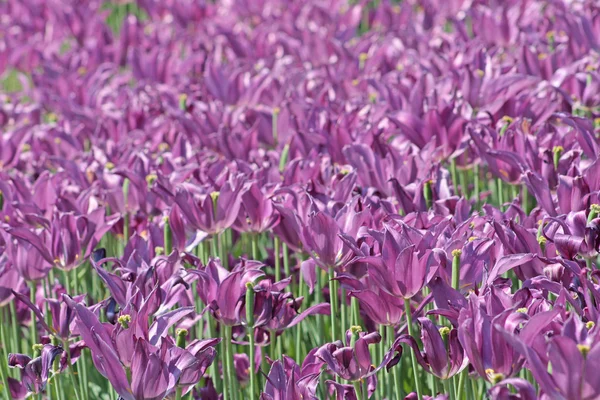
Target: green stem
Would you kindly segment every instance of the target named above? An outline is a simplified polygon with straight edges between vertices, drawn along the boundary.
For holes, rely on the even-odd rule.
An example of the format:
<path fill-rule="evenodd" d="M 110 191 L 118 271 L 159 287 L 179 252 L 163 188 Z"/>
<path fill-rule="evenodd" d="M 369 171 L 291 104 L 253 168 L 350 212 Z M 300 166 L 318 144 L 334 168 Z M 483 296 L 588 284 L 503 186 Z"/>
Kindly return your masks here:
<path fill-rule="evenodd" d="M 81 357 L 76 367 L 77 369 L 77 378 L 78 386 L 74 386 L 74 390 L 81 400 L 87 400 L 88 396 L 87 383 L 87 368 L 85 354 L 82 350 Z M 79 278 L 77 268 L 70 271 L 65 270 L 66 284 L 67 291 L 70 288 L 74 294 L 79 292 Z M 75 373 L 74 370 L 75 366 L 69 364 L 72 377 Z M 73 280 L 69 282 L 70 274 L 71 272 L 73 275 Z M 67 348 L 67 352 L 70 360 L 70 352 Z"/>
<path fill-rule="evenodd" d="M 196 248 L 196 254 L 200 261 L 204 264 L 205 264 L 205 251 L 204 242 L 202 242 L 198 244 Z"/>
<path fill-rule="evenodd" d="M 466 369 L 460 373 L 458 382 L 457 391 L 456 393 L 457 399 L 461 400 L 463 396 L 463 388 L 464 388 L 467 371 Z"/>
<path fill-rule="evenodd" d="M 517 198 L 518 198 L 518 187 L 515 185 L 510 185 L 511 197 L 511 201 Z"/>
<path fill-rule="evenodd" d="M 303 336 L 303 324 L 300 324 L 296 326 L 295 349 L 295 358 L 299 361 L 303 359 L 301 355 L 301 344 Z M 299 284 L 299 291 L 298 296 L 302 298 L 303 294 L 305 286 L 301 281 Z"/>
<path fill-rule="evenodd" d="M 178 329 L 176 332 L 176 345 L 180 348 L 185 349 L 186 343 L 186 336 L 188 335 L 188 331 L 185 329 Z M 183 387 L 179 385 L 176 389 L 176 400 L 181 400 L 182 398 L 183 391 Z"/>
<path fill-rule="evenodd" d="M 324 280 L 325 280 L 324 276 L 325 272 L 321 269 L 317 267 L 317 272 L 316 270 L 317 278 L 317 285 L 315 289 L 315 304 L 323 303 L 323 294 Z M 323 320 L 325 318 L 319 314 L 316 316 L 317 328 L 317 332 L 322 333 L 324 328 Z"/>
<path fill-rule="evenodd" d="M 9 344 L 7 339 L 6 326 L 8 324 L 2 323 L 0 325 L 0 344 L 2 351 L 1 356 L 2 354 L 2 361 L 0 364 L 3 368 L 6 368 L 6 372 L 8 377 L 8 366 L 4 361 L 8 359 L 8 353 L 7 348 Z M 4 321 L 8 321 L 9 319 L 8 313 L 8 309 L 0 309 L 2 313 L 2 317 Z"/>
<path fill-rule="evenodd" d="M 435 397 L 436 390 L 435 389 L 435 383 L 436 377 L 431 374 L 427 374 L 428 378 L 428 388 L 430 389 L 431 393 L 432 396 Z"/>
<path fill-rule="evenodd" d="M 32 340 L 31 346 L 37 344 L 38 337 L 37 326 L 37 319 L 35 313 L 31 310 L 31 323 L 30 328 L 31 342 Z M 32 304 L 36 305 L 36 296 L 37 286 L 34 281 L 29 281 L 30 295 L 30 300 Z"/>
<path fill-rule="evenodd" d="M 283 337 L 281 334 L 277 339 L 276 343 L 277 345 L 277 355 L 278 359 L 282 359 L 283 353 L 284 355 L 283 348 Z"/>
<path fill-rule="evenodd" d="M 389 373 L 386 375 L 388 380 L 387 384 L 388 390 L 388 398 L 393 398 L 393 389 L 391 388 L 396 388 L 397 391 L 396 396 L 399 400 L 401 398 L 402 394 L 400 378 L 400 372 L 401 363 L 398 363 L 398 365 L 392 368 L 392 374 L 391 378 Z M 395 338 L 395 330 L 394 326 L 387 326 L 386 338 L 388 343 L 388 348 L 391 348 L 394 342 Z M 382 348 L 382 361 L 385 354 L 385 348 Z"/>
<path fill-rule="evenodd" d="M 357 400 L 358 399 L 362 399 L 361 392 L 361 384 L 360 380 L 355 380 L 357 381 L 353 381 L 352 384 L 354 388 Z"/>
<path fill-rule="evenodd" d="M 291 275 L 290 265 L 289 260 L 289 249 L 286 243 L 282 243 L 283 262 L 284 272 L 286 277 L 290 277 Z M 294 292 L 294 283 L 292 280 L 291 285 L 291 290 L 293 294 Z"/>
<path fill-rule="evenodd" d="M 198 295 L 197 286 L 197 282 L 192 282 L 192 292 L 195 299 L 195 304 L 196 314 L 200 314 L 203 309 L 203 305 L 202 301 Z M 196 330 L 196 338 L 203 338 L 204 332 L 204 323 L 205 315 L 198 319 Z"/>
<path fill-rule="evenodd" d="M 454 386 L 451 380 L 452 379 L 444 379 L 443 382 L 444 388 L 449 397 L 449 400 L 453 400 L 457 399 L 455 397 Z"/>
<path fill-rule="evenodd" d="M 333 278 L 335 278 L 335 273 L 333 268 L 329 268 L 329 279 L 330 301 L 330 307 L 331 313 L 330 317 L 332 342 L 335 342 L 338 338 L 338 333 L 336 327 L 336 322 L 339 315 L 338 297 L 337 286 L 337 281 Z"/>
<path fill-rule="evenodd" d="M 215 386 L 216 391 L 221 393 L 223 381 L 220 378 L 217 359 L 216 358 L 209 368 L 209 373 Z M 216 338 L 215 320 L 208 315 L 207 334 L 209 338 Z M 221 359 L 223 358 L 224 350 L 224 342 L 219 344 L 220 349 L 219 350 Z"/>
<path fill-rule="evenodd" d="M 250 352 L 249 350 L 250 373 L 250 381 L 249 385 L 250 397 L 251 400 L 256 400 L 256 391 L 257 385 L 255 360 L 255 356 L 256 352 L 255 346 L 254 329 L 249 327 L 250 333 L 249 331 Z"/>
<path fill-rule="evenodd" d="M 462 252 L 461 250 L 457 249 L 452 251 L 453 260 L 452 263 L 452 285 L 453 289 L 458 290 L 459 290 L 460 286 L 460 259 Z"/>
<path fill-rule="evenodd" d="M 557 172 L 558 174 L 558 171 L 560 159 L 564 150 L 565 149 L 561 146 L 555 146 L 553 149 L 553 162 L 555 169 Z"/>
<path fill-rule="evenodd" d="M 130 235 L 130 217 L 129 213 L 125 213 L 124 217 L 124 221 L 123 240 L 123 248 L 124 248 L 129 239 Z"/>
<path fill-rule="evenodd" d="M 351 307 L 350 305 L 351 311 L 350 309 L 351 317 L 351 325 L 354 326 L 359 326 L 361 321 L 360 320 L 360 315 L 358 299 L 354 297 L 351 297 Z"/>
<path fill-rule="evenodd" d="M 54 385 L 55 393 L 55 398 L 58 399 L 63 400 L 64 398 L 64 391 L 62 387 L 61 376 L 58 372 L 53 376 L 52 380 Z M 58 371 L 59 367 L 56 365 L 59 365 L 59 361 L 55 364 L 54 371 Z"/>
<path fill-rule="evenodd" d="M 208 240 L 201 242 L 201 244 L 203 252 L 203 263 L 205 266 L 208 262 L 210 255 L 210 245 Z"/>
<path fill-rule="evenodd" d="M 217 258 L 219 255 L 217 243 L 217 237 L 218 236 L 214 235 L 213 236 L 211 239 L 211 255 L 213 258 Z"/>
<path fill-rule="evenodd" d="M 67 367 L 69 371 L 69 374 L 72 384 L 76 399 L 80 400 L 81 398 L 79 394 L 78 386 L 76 382 L 75 375 L 71 361 L 71 357 L 69 345 L 68 341 L 64 340 L 63 341 L 63 348 L 67 355 Z"/>
<path fill-rule="evenodd" d="M 345 289 L 341 288 L 340 305 L 340 310 L 341 324 L 340 331 L 343 337 L 343 332 L 345 332 L 345 330 L 349 328 L 347 324 L 347 313 L 348 309 L 346 301 L 346 293 Z"/>
<path fill-rule="evenodd" d="M 82 351 L 81 356 L 78 361 L 77 364 L 78 378 L 78 382 L 80 390 L 81 395 L 83 400 L 87 400 L 88 396 L 88 388 L 86 378 L 87 380 L 86 361 L 85 354 L 83 350 Z"/>
<path fill-rule="evenodd" d="M 503 181 L 499 178 L 497 178 L 497 193 L 498 205 L 501 210 L 503 209 L 504 198 L 503 187 Z"/>
<path fill-rule="evenodd" d="M 423 191 L 424 199 L 425 199 L 428 210 L 432 208 L 433 202 L 433 197 L 432 182 L 433 181 L 429 180 L 424 182 Z"/>
<path fill-rule="evenodd" d="M 439 387 L 438 382 L 439 384 L 438 378 L 433 375 L 429 375 L 433 378 L 432 381 L 432 397 L 434 397 L 434 398 L 438 395 L 439 391 Z"/>
<path fill-rule="evenodd" d="M 454 193 L 456 196 L 460 196 L 459 185 L 455 158 L 454 157 L 451 161 L 451 172 L 452 184 L 454 188 Z"/>
<path fill-rule="evenodd" d="M 279 171 L 282 172 L 285 170 L 285 166 L 286 166 L 289 155 L 290 145 L 289 143 L 286 143 L 283 148 L 282 152 L 281 153 L 279 164 Z"/>
<path fill-rule="evenodd" d="M 227 228 L 224 233 L 226 241 L 225 241 L 227 250 L 228 249 L 231 249 L 233 245 L 233 235 L 232 230 L 231 228 Z"/>
<path fill-rule="evenodd" d="M 274 143 L 274 147 L 277 147 L 278 141 L 278 115 L 280 111 L 279 107 L 275 107 L 273 110 L 272 115 L 272 132 Z"/>
<path fill-rule="evenodd" d="M 418 374 L 417 363 L 414 349 L 411 352 L 411 361 L 413 373 L 417 395 L 418 400 L 422 400 L 422 392 L 421 383 Z M 404 300 L 406 319 L 409 336 L 416 337 L 415 335 L 412 318 L 412 314 L 410 302 L 410 299 L 405 298 Z"/>
<path fill-rule="evenodd" d="M 71 279 L 69 275 L 69 272 L 65 270 L 62 270 L 64 278 L 64 283 L 65 289 L 68 293 L 71 289 Z"/>
<path fill-rule="evenodd" d="M 463 167 L 460 172 L 459 177 L 460 185 L 462 190 L 462 194 L 465 199 L 469 199 L 469 188 L 467 183 L 468 181 L 468 174 L 467 169 Z"/>
<path fill-rule="evenodd" d="M 270 338 L 269 353 L 270 357 L 272 360 L 276 360 L 279 358 L 277 354 L 277 340 L 278 342 L 277 334 L 276 330 L 271 330 L 269 334 L 270 334 Z"/>
<path fill-rule="evenodd" d="M 236 379 L 234 367 L 233 362 L 232 339 L 232 326 L 225 326 L 225 336 L 226 370 L 227 380 L 226 385 L 230 386 L 223 391 L 228 390 L 229 396 L 225 399 L 236 399 L 237 397 Z"/>
<path fill-rule="evenodd" d="M 128 204 L 129 196 L 130 179 L 125 178 L 123 184 L 123 191 L 125 211 L 124 220 L 123 243 L 123 248 L 129 239 L 130 235 L 130 225 L 129 202 Z"/>
<path fill-rule="evenodd" d="M 222 266 L 226 269 L 230 269 L 228 265 L 229 261 L 226 250 L 226 239 L 224 234 L 221 232 L 218 236 L 219 254 L 219 258 L 220 256 Z"/>
<path fill-rule="evenodd" d="M 353 382 L 354 389 L 356 393 L 356 397 L 357 399 L 366 400 L 368 399 L 368 383 L 366 379 L 362 379 Z"/>
<path fill-rule="evenodd" d="M 258 238 L 258 234 L 252 232 L 251 237 L 251 248 L 252 256 L 253 260 L 259 260 L 259 255 Z"/>
<path fill-rule="evenodd" d="M 230 327 L 222 326 L 225 331 L 223 343 L 223 351 L 221 359 L 222 360 L 223 378 L 223 400 L 231 400 L 230 392 L 233 388 L 231 387 L 230 378 L 229 355 L 230 347 L 230 343 L 228 343 L 228 338 L 229 336 L 227 331 Z"/>
<path fill-rule="evenodd" d="M 475 207 L 477 208 L 479 207 L 480 195 L 480 183 L 479 170 L 479 166 L 476 164 L 474 167 L 474 187 Z"/>
<path fill-rule="evenodd" d="M 164 244 L 164 248 L 165 254 L 166 256 L 170 255 L 173 250 L 173 237 L 171 228 L 169 222 L 169 218 L 170 217 L 166 216 L 163 219 L 164 223 L 163 232 Z"/>
<path fill-rule="evenodd" d="M 529 193 L 527 188 L 524 184 L 522 187 L 522 208 L 526 215 L 529 215 L 530 210 L 529 207 Z"/>
<path fill-rule="evenodd" d="M 600 212 L 600 206 L 597 204 L 592 204 L 590 207 L 590 212 L 589 212 L 587 221 L 588 223 L 592 222 L 595 218 L 597 218 Z"/>
<path fill-rule="evenodd" d="M 11 317 L 12 339 L 11 337 L 13 343 L 12 348 L 18 350 L 21 344 L 25 344 L 23 341 L 19 342 L 19 337 L 18 330 L 20 326 L 17 321 L 16 314 L 15 299 L 9 303 Z M 27 349 L 23 347 L 22 352 L 24 353 L 28 353 Z"/>
<path fill-rule="evenodd" d="M 275 282 L 279 282 L 281 279 L 281 258 L 280 241 L 279 237 L 275 236 L 274 237 L 274 258 L 275 278 Z"/>
<path fill-rule="evenodd" d="M 252 283 L 249 282 L 246 286 L 247 287 L 246 294 L 246 316 L 249 339 L 249 354 L 250 376 L 249 388 L 251 400 L 256 400 L 256 394 L 257 384 L 256 379 L 256 368 L 254 363 L 255 359 L 255 353 L 256 349 L 255 346 L 254 323 L 254 299 L 255 295 Z"/>
<path fill-rule="evenodd" d="M 475 400 L 476 398 L 477 390 L 474 379 L 470 379 L 470 383 L 469 388 L 470 386 L 469 400 Z"/>
<path fill-rule="evenodd" d="M 362 379 L 361 381 L 362 385 L 361 395 L 362 400 L 368 400 L 369 396 L 368 395 L 368 384 L 367 379 Z"/>
<path fill-rule="evenodd" d="M 8 386 L 7 371 L 5 371 L 5 361 L 7 358 L 5 354 L 6 354 L 5 348 L 4 347 L 6 342 L 4 340 L 4 335 L 2 334 L 2 346 L 3 356 L 2 365 L 0 365 L 0 378 L 3 386 L 3 390 L 2 391 L 4 395 L 3 397 L 7 400 L 10 400 L 9 395 L 8 397 L 9 390 Z M 0 329 L 0 333 L 4 333 L 3 332 L 3 329 Z"/>

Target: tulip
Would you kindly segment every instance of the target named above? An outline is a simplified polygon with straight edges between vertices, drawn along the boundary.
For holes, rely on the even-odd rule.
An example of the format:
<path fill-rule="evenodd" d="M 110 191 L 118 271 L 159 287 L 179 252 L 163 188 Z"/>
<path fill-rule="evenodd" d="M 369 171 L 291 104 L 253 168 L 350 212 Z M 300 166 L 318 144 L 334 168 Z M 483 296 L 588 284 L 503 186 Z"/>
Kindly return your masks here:
<path fill-rule="evenodd" d="M 49 373 L 55 358 L 63 352 L 63 348 L 47 344 L 42 347 L 41 351 L 41 355 L 33 359 L 27 355 L 21 354 L 9 354 L 8 359 L 8 365 L 12 368 L 16 367 L 21 369 L 21 382 L 28 392 L 36 393 L 40 393 L 45 390 L 49 377 Z"/>
<path fill-rule="evenodd" d="M 428 372 L 439 378 L 444 380 L 460 373 L 468 364 L 468 360 L 458 339 L 458 330 L 445 327 L 438 328 L 427 318 L 419 318 L 418 321 L 422 329 L 421 340 L 423 344 L 423 353 L 419 350 L 416 339 L 408 335 L 401 335 L 394 343 L 391 350 L 399 353 L 387 363 L 386 368 L 389 369 L 398 362 L 402 354 L 402 349 L 401 344 L 405 343 L 412 347 L 415 352 L 417 360 L 422 367 Z M 391 357 L 390 353 L 387 358 Z"/>
<path fill-rule="evenodd" d="M 278 360 L 274 361 L 271 367 L 264 390 L 260 398 L 262 400 L 268 400 L 287 399 L 294 400 L 307 399 L 314 400 L 318 398 L 316 395 L 316 388 L 319 381 L 320 371 L 319 372 L 320 365 L 304 365 L 300 368 L 289 357 L 284 357 L 283 361 Z"/>
<path fill-rule="evenodd" d="M 346 343 L 339 341 L 321 346 L 315 355 L 323 361 L 332 372 L 341 378 L 350 381 L 357 381 L 366 379 L 373 376 L 373 369 L 369 349 L 369 345 L 378 343 L 382 340 L 378 332 L 370 333 L 358 332 L 351 330 L 346 331 Z M 358 339 L 352 337 L 357 334 Z"/>

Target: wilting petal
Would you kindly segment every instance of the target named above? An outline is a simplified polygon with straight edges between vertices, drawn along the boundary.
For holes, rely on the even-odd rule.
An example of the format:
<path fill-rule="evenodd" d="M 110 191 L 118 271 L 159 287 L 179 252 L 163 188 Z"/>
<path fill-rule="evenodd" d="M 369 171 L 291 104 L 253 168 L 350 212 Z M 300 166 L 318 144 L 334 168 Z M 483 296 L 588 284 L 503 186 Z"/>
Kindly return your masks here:
<path fill-rule="evenodd" d="M 502 381 L 492 388 L 489 393 L 492 400 L 516 400 L 517 398 L 506 385 L 511 385 L 516 389 L 519 396 L 518 399 L 523 400 L 537 400 L 536 391 L 529 381 L 518 378 L 510 378 Z"/>
<path fill-rule="evenodd" d="M 45 319 L 39 308 L 32 303 L 31 302 L 28 296 L 26 296 L 13 290 L 12 291 L 13 295 L 19 300 L 25 304 L 29 309 L 33 311 L 36 317 L 40 323 L 49 334 L 57 334 L 56 330 L 52 328 L 46 324 Z M 35 321 L 31 321 L 31 323 L 36 323 Z"/>
<path fill-rule="evenodd" d="M 298 324 L 307 317 L 311 315 L 330 315 L 331 309 L 329 303 L 322 303 L 310 307 L 305 310 L 301 313 L 297 315 L 287 327 L 290 328 Z"/>
<path fill-rule="evenodd" d="M 425 354 L 427 354 L 427 360 L 435 376 L 446 378 L 448 369 L 448 357 L 446 347 L 437 327 L 427 318 L 419 318 L 418 321 L 422 328 L 421 331 L 421 339 L 423 343 Z"/>
<path fill-rule="evenodd" d="M 156 319 L 151 326 L 148 333 L 149 337 L 149 343 L 156 346 L 160 339 L 168 330 L 172 326 L 177 323 L 183 318 L 189 315 L 194 311 L 194 307 L 183 307 L 169 312 L 160 316 L 156 317 Z"/>
<path fill-rule="evenodd" d="M 351 385 L 338 383 L 334 381 L 329 380 L 324 383 L 334 387 L 336 394 L 336 400 L 358 400 L 356 392 L 353 386 Z"/>
<path fill-rule="evenodd" d="M 508 255 L 504 257 L 497 261 L 495 265 L 492 267 L 487 280 L 488 284 L 492 283 L 497 277 L 512 269 L 516 267 L 524 264 L 536 258 L 536 255 L 531 253 L 527 254 L 514 254 Z"/>

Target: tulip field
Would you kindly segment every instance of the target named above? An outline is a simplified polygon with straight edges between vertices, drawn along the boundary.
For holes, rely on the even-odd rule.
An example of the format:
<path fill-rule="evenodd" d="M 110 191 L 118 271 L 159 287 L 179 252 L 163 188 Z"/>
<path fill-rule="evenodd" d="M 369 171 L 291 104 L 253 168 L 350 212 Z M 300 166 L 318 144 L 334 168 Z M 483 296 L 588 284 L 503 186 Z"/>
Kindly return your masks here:
<path fill-rule="evenodd" d="M 24 399 L 45 400 L 600 400 L 600 2 L 585 0 L 0 0 L 0 400 Z"/>

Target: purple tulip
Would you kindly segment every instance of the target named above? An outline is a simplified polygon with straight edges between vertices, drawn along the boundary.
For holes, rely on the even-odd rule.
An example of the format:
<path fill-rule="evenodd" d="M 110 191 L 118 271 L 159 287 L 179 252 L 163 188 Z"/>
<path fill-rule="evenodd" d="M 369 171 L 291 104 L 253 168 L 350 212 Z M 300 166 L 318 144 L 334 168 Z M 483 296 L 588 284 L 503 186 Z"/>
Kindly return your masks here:
<path fill-rule="evenodd" d="M 513 376 L 520 368 L 525 360 L 517 352 L 503 334 L 493 327 L 500 326 L 510 331 L 514 331 L 522 322 L 527 322 L 528 316 L 520 312 L 516 312 L 512 309 L 506 310 L 493 317 L 487 314 L 481 301 L 473 293 L 469 298 L 468 308 L 461 310 L 458 322 L 458 338 L 466 355 L 477 373 L 485 379 L 490 379 L 490 373 L 507 378 Z M 531 344 L 536 336 L 545 331 L 552 320 L 560 310 L 556 310 L 543 312 L 533 316 L 521 331 L 522 338 L 526 343 Z"/>
<path fill-rule="evenodd" d="M 97 209 L 87 215 L 77 216 L 71 213 L 65 214 L 56 214 L 52 221 L 43 221 L 46 227 L 40 233 L 36 234 L 26 228 L 8 228 L 7 232 L 17 238 L 28 242 L 39 251 L 42 257 L 49 263 L 68 270 L 75 268 L 89 256 L 100 239 L 116 222 L 118 218 L 105 219 L 105 209 Z"/>
<path fill-rule="evenodd" d="M 42 312 L 36 305 L 32 303 L 28 297 L 17 292 L 13 291 L 13 295 L 20 301 L 33 311 L 33 312 L 41 326 L 45 329 L 48 334 L 57 336 L 63 340 L 68 340 L 71 335 L 71 324 L 73 321 L 75 316 L 74 311 L 72 306 L 73 302 L 80 302 L 84 300 L 84 295 L 75 296 L 72 300 L 68 297 L 65 301 L 64 297 L 68 295 L 63 294 L 63 301 L 59 301 L 55 299 L 45 299 L 45 301 L 48 305 L 52 319 L 52 326 L 48 325 Z"/>
<path fill-rule="evenodd" d="M 600 387 L 594 378 L 593 369 L 589 367 L 597 364 L 600 351 L 595 338 L 596 329 L 588 335 L 587 330 L 583 323 L 577 322 L 572 318 L 566 322 L 560 335 L 554 335 L 545 342 L 532 345 L 532 337 L 521 332 L 518 336 L 505 331 L 500 331 L 514 348 L 526 358 L 529 367 L 534 377 L 544 392 L 552 398 L 561 399 L 572 399 L 577 400 L 597 397 L 600 393 Z M 548 372 L 548 365 L 552 365 L 552 373 Z"/>
<path fill-rule="evenodd" d="M 298 311 L 301 307 L 304 298 L 294 298 L 292 293 L 282 291 L 289 283 L 289 278 L 288 280 L 272 284 L 264 280 L 253 288 L 255 292 L 254 302 L 255 326 L 280 333 L 287 329 L 291 328 L 302 322 L 306 317 L 317 314 L 324 315 L 330 315 L 330 305 L 327 303 L 316 304 L 301 312 Z"/>
<path fill-rule="evenodd" d="M 243 193 L 241 199 L 242 204 L 241 211 L 235 223 L 235 227 L 241 232 L 246 232 L 261 233 L 273 228 L 279 221 L 279 215 L 275 208 L 271 199 L 272 194 L 264 193 L 257 182 L 253 182 L 248 185 L 248 190 Z"/>
<path fill-rule="evenodd" d="M 10 262 L 17 270 L 22 277 L 27 281 L 33 281 L 45 278 L 51 268 L 51 264 L 48 263 L 34 246 L 24 240 L 20 240 L 14 239 L 3 231 L 0 231 L 6 244 L 6 251 L 9 256 Z"/>
<path fill-rule="evenodd" d="M 264 390 L 260 397 L 261 400 L 299 400 L 304 399 L 317 400 L 316 390 L 319 382 L 320 370 L 320 364 L 314 364 L 310 362 L 310 357 L 306 359 L 305 363 L 300 367 L 289 357 L 284 356 L 283 361 L 277 360 L 271 365 L 271 369 L 268 375 Z"/>
<path fill-rule="evenodd" d="M 176 310 L 157 318 L 152 325 L 148 327 L 148 315 L 143 311 L 145 304 L 133 318 L 127 314 L 122 314 L 117 325 L 101 324 L 96 315 L 79 303 L 73 303 L 77 317 L 76 321 L 80 334 L 91 351 L 94 364 L 100 373 L 108 379 L 121 397 L 126 400 L 140 400 L 161 399 L 175 390 L 178 385 L 186 387 L 192 386 L 201 379 L 205 371 L 215 358 L 216 354 L 214 347 L 221 339 L 191 342 L 185 349 L 177 347 L 169 336 L 164 336 L 169 328 L 183 316 L 189 314 L 192 310 Z M 131 368 L 131 379 L 128 379 L 125 368 Z"/>
<path fill-rule="evenodd" d="M 196 201 L 192 193 L 183 188 L 178 189 L 175 197 L 175 201 L 190 224 L 196 229 L 212 234 L 220 233 L 227 228 L 233 225 L 239 213 L 242 203 L 242 196 L 248 189 L 246 184 L 232 179 L 224 184 L 219 191 L 204 195 L 200 203 Z"/>
<path fill-rule="evenodd" d="M 446 327 L 437 328 L 428 318 L 419 318 L 418 321 L 421 326 L 421 340 L 423 344 L 423 353 L 419 350 L 416 339 L 408 335 L 401 335 L 394 343 L 390 352 L 386 358 L 388 359 L 386 367 L 388 369 L 398 363 L 402 354 L 402 344 L 405 343 L 412 347 L 415 352 L 418 363 L 428 372 L 441 379 L 448 379 L 462 371 L 468 364 L 468 360 L 458 339 L 458 333 L 456 329 L 450 329 Z M 394 352 L 399 353 L 392 358 Z"/>
<path fill-rule="evenodd" d="M 380 325 L 393 326 L 399 323 L 404 317 L 404 303 L 402 299 L 391 295 L 382 290 L 377 292 L 369 289 L 349 293 L 350 295 L 357 298 L 366 315 L 376 323 Z"/>
<path fill-rule="evenodd" d="M 42 347 L 41 351 L 41 355 L 33 359 L 26 355 L 22 354 L 9 354 L 8 359 L 8 364 L 10 368 L 18 367 L 21 371 L 21 379 L 24 386 L 29 392 L 40 393 L 44 391 L 49 377 L 49 373 L 55 358 L 63 352 L 63 348 L 47 344 Z"/>
<path fill-rule="evenodd" d="M 302 235 L 304 246 L 310 253 L 314 255 L 316 263 L 323 268 L 329 268 L 338 265 L 342 261 L 338 258 L 344 245 L 342 241 L 339 237 L 340 229 L 334 218 L 323 212 L 319 212 L 312 214 L 309 218 L 307 226 L 303 230 Z"/>
<path fill-rule="evenodd" d="M 331 371 L 343 379 L 351 381 L 355 381 L 370 378 L 374 369 L 372 365 L 371 356 L 369 350 L 369 345 L 381 342 L 381 337 L 378 332 L 369 333 L 346 331 L 346 341 L 345 345 L 340 341 L 326 344 L 318 349 L 316 356 L 322 360 Z M 351 338 L 354 334 L 358 336 L 355 343 L 351 343 Z"/>
<path fill-rule="evenodd" d="M 364 257 L 363 261 L 369 265 L 369 278 L 383 290 L 393 296 L 406 298 L 410 298 L 421 291 L 423 287 L 427 282 L 430 261 L 428 255 L 428 253 L 424 255 L 417 252 L 416 246 L 407 242 L 408 238 L 402 237 L 390 228 L 387 228 L 383 236 L 383 240 L 381 244 L 381 257 L 373 256 Z M 394 279 L 389 279 L 390 275 Z"/>
<path fill-rule="evenodd" d="M 208 307 L 214 317 L 222 323 L 232 326 L 240 323 L 242 319 L 242 308 L 246 290 L 246 283 L 251 282 L 264 274 L 261 270 L 262 264 L 250 261 L 249 262 L 243 261 L 234 267 L 231 272 L 227 271 L 219 264 L 218 260 L 212 259 L 204 270 L 199 270 L 191 271 L 199 276 L 198 294 L 203 301 Z"/>
<path fill-rule="evenodd" d="M 538 399 L 535 388 L 527 381 L 517 378 L 510 378 L 502 381 L 492 388 L 489 393 L 491 399 L 496 400 L 536 400 Z M 506 386 L 510 385 L 517 390 L 517 394 L 515 394 Z"/>
<path fill-rule="evenodd" d="M 5 262 L 0 264 L 0 305 L 3 306 L 7 304 L 13 300 L 13 290 L 18 289 L 25 290 L 26 285 L 24 285 L 24 281 L 18 272 L 16 268 L 8 265 L 9 264 Z"/>

